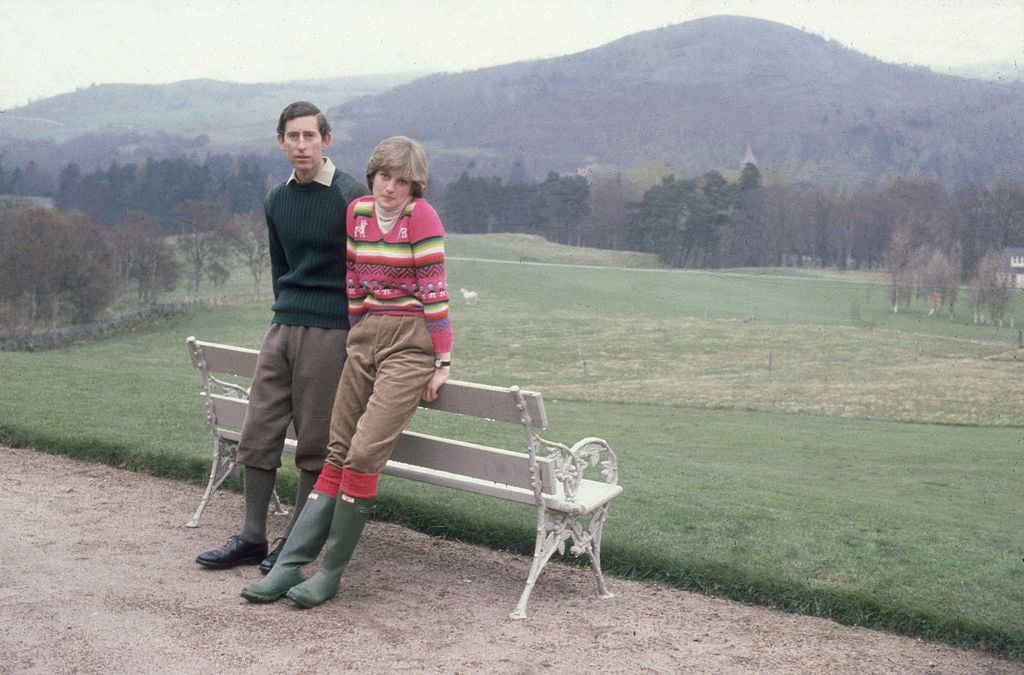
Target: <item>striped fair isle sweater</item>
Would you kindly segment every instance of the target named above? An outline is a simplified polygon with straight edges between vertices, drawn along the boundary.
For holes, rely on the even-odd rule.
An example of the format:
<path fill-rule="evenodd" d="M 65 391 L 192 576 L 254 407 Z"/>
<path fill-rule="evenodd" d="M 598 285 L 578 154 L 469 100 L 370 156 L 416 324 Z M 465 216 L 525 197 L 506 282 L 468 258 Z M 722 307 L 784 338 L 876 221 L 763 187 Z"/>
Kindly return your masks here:
<path fill-rule="evenodd" d="M 445 266 L 442 222 L 433 207 L 423 199 L 412 200 L 387 234 L 381 232 L 376 218 L 373 197 L 368 196 L 354 201 L 349 205 L 346 222 L 347 236 L 347 291 L 349 302 L 349 322 L 353 326 L 365 315 L 375 313 L 424 317 L 432 339 L 435 353 L 446 353 L 452 350 L 452 330 L 448 312 L 448 293 Z"/>

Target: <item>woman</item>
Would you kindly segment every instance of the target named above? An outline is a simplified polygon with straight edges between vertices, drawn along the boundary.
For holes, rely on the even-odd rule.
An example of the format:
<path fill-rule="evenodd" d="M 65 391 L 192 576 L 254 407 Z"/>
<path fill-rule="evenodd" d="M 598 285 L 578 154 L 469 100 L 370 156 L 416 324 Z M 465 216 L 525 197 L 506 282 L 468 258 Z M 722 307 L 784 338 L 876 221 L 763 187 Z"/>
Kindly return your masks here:
<path fill-rule="evenodd" d="M 337 593 L 342 573 L 352 554 L 377 493 L 378 475 L 388 460 L 399 435 L 411 419 L 421 399 L 433 402 L 449 374 L 452 334 L 449 318 L 442 223 L 431 205 L 423 199 L 427 181 L 427 159 L 420 144 L 402 135 L 383 140 L 374 150 L 367 165 L 366 180 L 373 195 L 352 201 L 347 211 L 347 291 L 350 326 L 346 361 L 339 384 L 332 414 L 329 453 L 320 476 L 299 517 L 275 566 L 263 581 L 245 586 L 241 594 L 252 602 L 272 602 L 286 595 L 303 608 L 319 605 Z M 315 559 L 326 542 L 323 565 L 306 581 L 299 568 Z"/>

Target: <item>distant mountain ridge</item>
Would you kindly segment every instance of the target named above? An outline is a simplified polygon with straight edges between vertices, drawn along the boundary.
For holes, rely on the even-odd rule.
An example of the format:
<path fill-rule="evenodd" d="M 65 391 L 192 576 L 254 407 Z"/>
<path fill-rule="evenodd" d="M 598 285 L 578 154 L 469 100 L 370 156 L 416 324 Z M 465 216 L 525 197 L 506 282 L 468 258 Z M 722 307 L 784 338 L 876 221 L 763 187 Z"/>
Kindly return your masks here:
<path fill-rule="evenodd" d="M 824 39 L 777 23 L 744 17 L 718 16 L 631 35 L 601 47 L 565 57 L 493 67 L 468 73 L 427 76 L 371 97 L 351 100 L 330 111 L 332 119 L 344 121 L 355 155 L 364 156 L 372 140 L 400 131 L 425 141 L 444 176 L 472 165 L 477 173 L 504 175 L 520 169 L 533 176 L 585 167 L 608 173 L 661 160 L 684 176 L 714 168 L 737 168 L 748 142 L 761 163 L 797 180 L 844 182 L 893 173 L 933 173 L 950 182 L 987 181 L 1000 172 L 1024 179 L 1024 84 L 980 81 L 939 74 L 924 68 L 891 65 Z"/>
<path fill-rule="evenodd" d="M 95 85 L 73 92 L 43 99 L 0 114 L 0 134 L 24 139 L 64 141 L 77 135 L 92 133 L 162 133 L 186 136 L 206 135 L 215 141 L 251 147 L 254 140 L 261 137 L 272 142 L 274 125 L 281 109 L 291 101 L 303 99 L 315 102 L 326 110 L 350 98 L 374 94 L 414 78 L 419 74 L 402 74 L 353 76 L 274 83 L 247 84 L 200 79 L 158 85 L 118 84 Z"/>
<path fill-rule="evenodd" d="M 198 156 L 217 152 L 277 154 L 271 130 L 279 109 L 290 100 L 309 98 L 324 107 L 336 131 L 330 154 L 341 167 L 358 173 L 376 141 L 401 132 L 423 141 L 431 154 L 433 181 L 449 181 L 465 170 L 485 176 L 541 178 L 549 171 L 568 172 L 584 169 L 598 176 L 661 163 L 682 177 L 717 169 L 738 169 L 749 143 L 762 169 L 791 179 L 843 185 L 888 174 L 934 174 L 947 183 L 991 182 L 997 174 L 1024 180 L 1024 83 L 972 79 L 933 72 L 925 68 L 888 64 L 815 35 L 774 22 L 735 16 L 717 16 L 638 33 L 578 54 L 451 74 L 354 77 L 249 86 L 201 79 L 165 85 L 102 85 L 43 100 L 0 114 L 0 155 L 6 167 L 31 158 L 57 167 L 86 152 L 89 164 L 131 161 L 148 153 L 186 152 Z"/>

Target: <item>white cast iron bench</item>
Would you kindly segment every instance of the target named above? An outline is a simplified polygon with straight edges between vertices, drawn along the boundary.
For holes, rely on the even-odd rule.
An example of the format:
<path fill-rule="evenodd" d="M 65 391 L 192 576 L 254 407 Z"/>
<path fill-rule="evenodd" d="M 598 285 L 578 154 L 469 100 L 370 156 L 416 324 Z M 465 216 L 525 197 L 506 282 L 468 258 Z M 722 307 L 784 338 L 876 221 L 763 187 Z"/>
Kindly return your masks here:
<path fill-rule="evenodd" d="M 617 457 L 605 441 L 597 438 L 584 438 L 571 447 L 541 438 L 536 430 L 546 428 L 547 420 L 541 393 L 451 380 L 444 385 L 437 401 L 421 404 L 421 408 L 522 426 L 526 439 L 525 451 L 504 449 L 406 430 L 401 436 L 383 474 L 530 505 L 537 509 L 536 541 L 531 569 L 512 618 L 525 618 L 528 596 L 547 562 L 556 551 L 564 555 L 566 542 L 571 540 L 570 553 L 589 557 L 600 598 L 613 597 L 607 590 L 599 562 L 602 530 L 611 502 L 623 491 L 618 482 Z M 204 416 L 214 438 L 211 471 L 205 492 L 187 527 L 198 527 L 202 515 L 216 489 L 238 468 L 234 457 L 246 408 L 249 382 L 255 369 L 257 350 L 200 341 L 191 336 L 186 340 L 193 365 L 201 372 L 203 388 L 200 393 Z M 295 452 L 295 431 L 289 427 L 284 450 Z M 275 493 L 274 500 L 277 513 L 285 513 Z"/>

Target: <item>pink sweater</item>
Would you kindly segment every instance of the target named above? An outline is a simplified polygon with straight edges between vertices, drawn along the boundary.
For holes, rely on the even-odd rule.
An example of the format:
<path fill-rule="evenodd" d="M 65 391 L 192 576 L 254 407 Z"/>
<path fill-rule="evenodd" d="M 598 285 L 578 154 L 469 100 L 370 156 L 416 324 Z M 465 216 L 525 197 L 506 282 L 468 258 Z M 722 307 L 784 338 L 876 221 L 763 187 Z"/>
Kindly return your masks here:
<path fill-rule="evenodd" d="M 353 327 L 366 314 L 375 313 L 424 317 L 432 339 L 435 353 L 451 352 L 452 347 L 452 331 L 448 313 L 448 298 L 443 241 L 444 230 L 439 215 L 425 199 L 413 199 L 386 235 L 382 234 L 376 219 L 373 196 L 365 196 L 349 204 L 346 223 L 347 233 L 346 257 L 348 309 L 350 323 Z"/>

